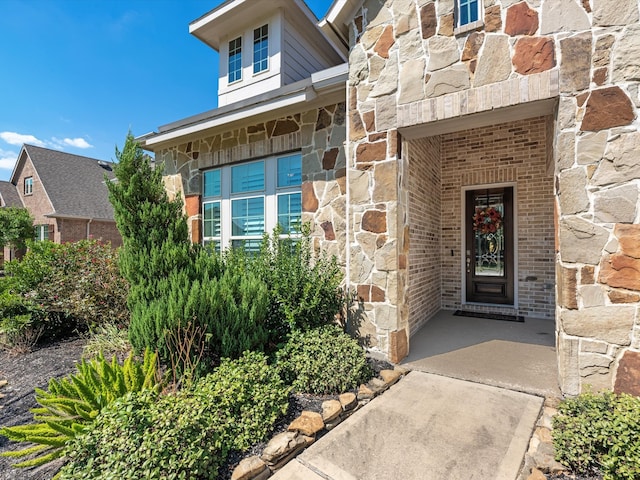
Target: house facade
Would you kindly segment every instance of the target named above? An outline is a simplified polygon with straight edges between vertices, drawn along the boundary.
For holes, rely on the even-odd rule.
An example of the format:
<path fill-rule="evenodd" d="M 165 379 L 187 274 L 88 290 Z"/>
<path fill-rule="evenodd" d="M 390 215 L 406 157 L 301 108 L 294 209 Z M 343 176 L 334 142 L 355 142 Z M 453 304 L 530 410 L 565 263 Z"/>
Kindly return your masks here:
<path fill-rule="evenodd" d="M 113 209 L 109 201 L 105 178 L 114 178 L 111 163 L 32 145 L 23 145 L 9 182 L 21 206 L 27 209 L 34 219 L 34 241 L 48 240 L 58 243 L 72 242 L 86 239 L 93 239 L 103 242 L 108 242 L 115 247 L 122 245 L 122 239 L 116 227 Z M 5 251 L 6 259 L 9 252 Z"/>
<path fill-rule="evenodd" d="M 216 110 L 166 127 L 140 141 L 167 165 L 167 184 L 184 194 L 195 240 L 213 239 L 225 247 L 234 243 L 237 220 L 250 220 L 247 192 L 233 186 L 233 172 L 245 177 L 249 172 L 241 163 L 292 154 L 300 155 L 300 218 L 313 224 L 317 247 L 336 254 L 344 267 L 347 287 L 357 292 L 365 312 L 360 334 L 369 338 L 371 348 L 398 362 L 408 353 L 412 335 L 441 309 L 545 318 L 555 321 L 560 387 L 567 394 L 577 394 L 587 385 L 639 394 L 640 362 L 640 273 L 638 191 L 640 168 L 638 120 L 640 69 L 640 19 L 636 0 L 388 0 L 336 0 L 323 20 L 312 25 L 335 55 L 331 62 L 307 70 L 307 99 L 279 113 L 295 83 L 285 81 L 260 94 L 230 74 L 237 60 L 254 76 L 255 64 L 233 56 L 252 38 L 255 60 L 264 22 L 271 15 L 283 15 L 279 25 L 295 37 L 300 23 L 286 21 L 290 12 L 307 8 L 301 1 L 281 2 L 272 8 L 287 8 L 243 25 L 230 25 L 214 48 L 220 52 L 221 93 L 230 102 Z M 245 9 L 240 1 L 227 1 L 208 15 L 240 15 Z M 193 31 L 223 28 L 205 17 L 191 24 Z M 210 169 L 219 170 L 222 193 L 206 184 Z M 220 205 L 220 233 L 212 236 L 216 222 L 208 204 Z M 281 42 L 268 59 L 285 58 L 289 43 Z M 272 189 L 278 205 L 278 185 Z"/>

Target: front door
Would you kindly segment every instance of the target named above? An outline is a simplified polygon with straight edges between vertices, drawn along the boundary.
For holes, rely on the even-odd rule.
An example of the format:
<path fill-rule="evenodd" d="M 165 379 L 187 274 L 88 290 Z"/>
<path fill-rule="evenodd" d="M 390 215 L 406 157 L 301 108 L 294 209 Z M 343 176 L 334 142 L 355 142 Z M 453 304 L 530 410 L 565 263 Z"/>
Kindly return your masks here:
<path fill-rule="evenodd" d="M 501 187 L 466 191 L 465 224 L 466 301 L 471 302 L 512 305 L 514 301 L 514 290 L 513 187 Z"/>

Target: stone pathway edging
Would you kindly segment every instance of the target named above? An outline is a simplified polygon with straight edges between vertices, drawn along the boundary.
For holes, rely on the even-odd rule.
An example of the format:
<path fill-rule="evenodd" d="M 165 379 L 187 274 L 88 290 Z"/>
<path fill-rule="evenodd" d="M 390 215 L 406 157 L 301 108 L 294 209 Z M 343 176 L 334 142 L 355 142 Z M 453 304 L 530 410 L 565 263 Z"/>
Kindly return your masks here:
<path fill-rule="evenodd" d="M 551 474 L 553 475 L 568 471 L 565 467 L 555 460 L 555 450 L 553 445 L 552 432 L 552 421 L 554 416 L 558 413 L 557 408 L 560 399 L 551 397 L 546 397 L 544 404 L 543 409 L 537 423 L 529 444 L 529 447 L 524 459 L 524 465 L 518 480 L 546 480 L 546 474 Z"/>
<path fill-rule="evenodd" d="M 386 390 L 407 374 L 408 370 L 396 366 L 393 370 L 382 370 L 377 377 L 372 378 L 367 384 L 362 384 L 359 389 L 357 395 L 353 393 L 343 393 L 335 399 L 325 401 L 322 405 L 322 414 L 308 411 L 303 411 L 289 426 L 287 431 L 274 436 L 269 442 L 260 456 L 252 456 L 241 461 L 232 474 L 231 480 L 264 480 L 280 469 L 315 441 L 316 435 L 324 430 L 329 431 Z"/>

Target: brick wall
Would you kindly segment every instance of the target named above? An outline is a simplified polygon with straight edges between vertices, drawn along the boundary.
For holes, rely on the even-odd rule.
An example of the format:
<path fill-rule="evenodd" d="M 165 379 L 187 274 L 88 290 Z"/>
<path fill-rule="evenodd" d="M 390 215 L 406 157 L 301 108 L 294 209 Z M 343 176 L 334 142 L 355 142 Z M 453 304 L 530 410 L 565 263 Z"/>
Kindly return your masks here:
<path fill-rule="evenodd" d="M 409 220 L 410 242 L 408 276 L 409 329 L 412 334 L 441 308 L 442 261 L 441 257 L 441 225 L 447 225 L 448 221 L 441 224 L 441 198 L 440 137 L 427 137 L 409 142 L 407 150 L 409 169 Z"/>
<path fill-rule="evenodd" d="M 460 309 L 462 295 L 461 286 L 461 189 L 466 186 L 513 182 L 515 186 L 515 203 L 517 215 L 517 284 L 518 298 L 517 313 L 526 316 L 553 319 L 555 314 L 555 300 L 554 293 L 555 277 L 554 256 L 553 177 L 548 174 L 548 152 L 547 137 L 549 117 L 541 117 L 531 119 L 441 135 L 442 186 L 442 309 Z M 480 311 L 496 311 L 495 307 L 466 305 L 464 309 Z M 510 310 L 498 307 L 497 311 Z"/>

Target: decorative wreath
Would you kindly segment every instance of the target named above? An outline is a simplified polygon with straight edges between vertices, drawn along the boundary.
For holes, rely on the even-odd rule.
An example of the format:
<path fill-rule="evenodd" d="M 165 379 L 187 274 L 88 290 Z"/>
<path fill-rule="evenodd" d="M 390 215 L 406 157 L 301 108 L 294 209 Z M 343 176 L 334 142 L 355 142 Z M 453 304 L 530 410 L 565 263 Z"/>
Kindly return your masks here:
<path fill-rule="evenodd" d="M 473 227 L 474 231 L 483 234 L 496 233 L 502 225 L 503 219 L 501 213 L 493 207 L 488 207 L 484 209 L 477 208 L 473 217 L 474 226 Z"/>

